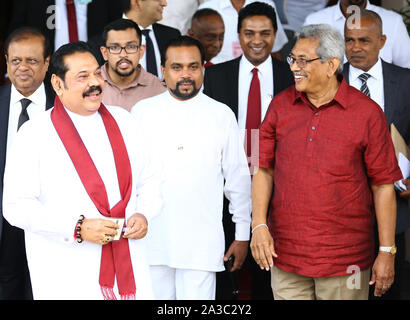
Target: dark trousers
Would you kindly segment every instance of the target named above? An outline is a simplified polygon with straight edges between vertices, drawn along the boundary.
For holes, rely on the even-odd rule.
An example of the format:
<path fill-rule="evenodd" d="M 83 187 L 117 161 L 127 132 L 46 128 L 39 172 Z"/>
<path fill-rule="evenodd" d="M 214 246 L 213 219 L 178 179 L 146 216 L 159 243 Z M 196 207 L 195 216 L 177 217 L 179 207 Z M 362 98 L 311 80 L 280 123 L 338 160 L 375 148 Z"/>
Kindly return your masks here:
<path fill-rule="evenodd" d="M 405 259 L 406 246 L 405 245 L 405 236 L 404 232 L 395 235 L 395 241 L 397 248 L 397 252 L 395 256 L 395 275 L 394 282 L 390 289 L 381 297 L 374 297 L 374 289 L 375 285 L 371 286 L 369 292 L 369 300 L 406 300 L 410 299 L 410 263 L 406 262 Z M 375 257 L 377 257 L 379 247 L 378 234 L 376 229 L 375 236 Z"/>
<path fill-rule="evenodd" d="M 12 226 L 3 218 L 3 226 L 2 237 L 0 245 L 0 300 L 32 300 L 33 298 L 29 272 L 28 268 L 25 248 L 24 231 L 18 228 Z"/>

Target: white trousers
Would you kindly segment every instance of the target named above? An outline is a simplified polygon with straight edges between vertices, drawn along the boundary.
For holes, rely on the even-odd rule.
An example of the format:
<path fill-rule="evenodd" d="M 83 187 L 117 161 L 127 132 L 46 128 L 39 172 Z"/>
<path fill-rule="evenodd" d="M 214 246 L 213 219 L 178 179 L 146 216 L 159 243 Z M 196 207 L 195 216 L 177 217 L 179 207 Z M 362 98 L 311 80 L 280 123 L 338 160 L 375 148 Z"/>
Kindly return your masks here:
<path fill-rule="evenodd" d="M 150 271 L 155 299 L 162 300 L 215 300 L 216 280 L 216 273 L 212 272 L 197 270 L 181 269 L 171 268 L 167 266 L 150 265 Z"/>

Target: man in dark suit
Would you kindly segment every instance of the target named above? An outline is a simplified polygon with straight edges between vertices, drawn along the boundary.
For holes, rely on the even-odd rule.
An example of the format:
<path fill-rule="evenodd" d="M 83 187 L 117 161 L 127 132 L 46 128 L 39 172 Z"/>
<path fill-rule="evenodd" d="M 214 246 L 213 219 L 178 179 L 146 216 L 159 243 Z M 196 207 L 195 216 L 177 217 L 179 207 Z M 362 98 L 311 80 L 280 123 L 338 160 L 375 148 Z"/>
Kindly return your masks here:
<path fill-rule="evenodd" d="M 348 61 L 344 66 L 343 73 L 348 83 L 360 90 L 380 105 L 384 112 L 389 126 L 393 123 L 406 142 L 410 144 L 410 100 L 408 95 L 410 86 L 410 70 L 387 63 L 379 58 L 379 53 L 386 40 L 386 36 L 382 34 L 382 20 L 377 13 L 367 10 L 361 10 L 360 17 L 360 26 L 351 27 L 346 23 L 345 28 L 346 56 Z M 405 272 L 405 255 L 406 251 L 404 233 L 410 226 L 410 211 L 408 201 L 410 197 L 410 181 L 408 176 L 404 182 L 407 186 L 408 190 L 404 192 L 396 192 L 397 206 L 396 240 L 397 252 L 395 259 L 396 265 L 396 277 L 391 289 L 383 297 L 387 299 L 403 299 L 405 294 L 410 295 L 410 288 L 409 269 Z M 377 244 L 376 249 L 380 251 Z M 378 241 L 376 236 L 376 245 Z"/>
<path fill-rule="evenodd" d="M 7 70 L 11 84 L 0 86 L 0 200 L 2 200 L 3 188 L 3 178 L 7 152 L 19 127 L 26 121 L 53 106 L 54 94 L 50 86 L 43 83 L 48 67 L 51 51 L 46 39 L 42 33 L 32 28 L 22 28 L 14 31 L 5 42 L 5 50 L 7 66 Z M 31 287 L 25 251 L 24 232 L 20 229 L 13 227 L 3 218 L 2 209 L 2 201 L 0 201 L 0 300 L 9 299 L 32 299 Z"/>
<path fill-rule="evenodd" d="M 205 70 L 204 87 L 204 93 L 215 99 L 228 105 L 236 115 L 240 129 L 247 129 L 244 138 L 248 156 L 251 162 L 251 172 L 253 168 L 253 152 L 251 145 L 254 138 L 252 131 L 257 130 L 265 115 L 269 105 L 273 97 L 294 83 L 292 74 L 288 65 L 271 57 L 271 53 L 277 30 L 276 14 L 272 7 L 264 3 L 257 2 L 248 5 L 239 11 L 238 24 L 238 35 L 243 53 L 242 57 L 209 67 Z M 269 299 L 273 298 L 270 286 L 270 272 L 261 271 L 249 253 L 244 272 L 250 270 L 252 279 L 252 289 L 251 298 L 256 299 Z M 232 299 L 229 276 L 227 272 L 217 275 L 217 299 Z M 227 249 L 233 240 L 234 228 L 230 222 L 225 201 L 224 219 L 225 239 Z M 241 274 L 238 281 L 241 282 Z"/>
<path fill-rule="evenodd" d="M 15 4 L 11 13 L 11 19 L 9 32 L 24 25 L 35 27 L 44 33 L 51 43 L 54 52 L 55 50 L 56 36 L 60 30 L 69 30 L 67 17 L 68 9 L 64 7 L 65 1 L 47 0 L 22 0 Z M 121 1 L 105 0 L 94 0 L 87 4 L 81 4 L 77 0 L 67 2 L 75 3 L 74 14 L 78 22 L 84 21 L 80 16 L 86 12 L 86 25 L 77 25 L 79 40 L 87 41 L 97 36 L 99 38 L 105 25 L 114 20 L 121 18 L 123 11 L 123 4 Z M 81 38 L 81 29 L 85 29 L 87 39 Z M 55 6 L 61 2 L 62 7 Z"/>
<path fill-rule="evenodd" d="M 162 79 L 161 68 L 161 55 L 169 41 L 180 36 L 180 31 L 174 28 L 156 23 L 162 19 L 162 13 L 164 8 L 167 4 L 166 0 L 123 0 L 126 2 L 125 11 L 125 17 L 132 20 L 138 24 L 142 30 L 143 36 L 142 45 L 146 46 L 145 56 L 140 61 L 142 67 L 146 70 Z"/>

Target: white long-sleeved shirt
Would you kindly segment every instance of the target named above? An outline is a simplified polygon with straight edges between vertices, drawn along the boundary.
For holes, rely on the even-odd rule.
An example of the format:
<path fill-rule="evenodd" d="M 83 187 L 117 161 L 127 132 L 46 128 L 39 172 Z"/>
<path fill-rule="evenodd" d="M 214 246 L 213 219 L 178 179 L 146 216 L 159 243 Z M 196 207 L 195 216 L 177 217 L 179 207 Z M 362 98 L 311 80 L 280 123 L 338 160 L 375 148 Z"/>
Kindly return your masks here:
<path fill-rule="evenodd" d="M 104 218 L 98 211 L 86 191 L 70 158 L 51 121 L 49 110 L 36 118 L 25 123 L 17 134 L 9 155 L 4 178 L 3 214 L 10 224 L 24 229 L 28 262 L 35 299 L 102 299 L 99 282 L 99 276 L 102 245 L 84 241 L 79 245 L 74 238 L 75 225 L 80 215 L 84 215 L 87 219 Z M 119 107 L 108 107 L 120 129 L 127 148 L 132 168 L 133 182 L 131 198 L 126 209 L 126 220 L 135 213 L 143 213 L 149 221 L 158 211 L 161 203 L 157 197 L 159 188 L 149 160 L 144 156 L 144 144 L 136 134 L 132 118 L 128 112 Z M 121 198 L 112 150 L 101 116 L 97 113 L 90 116 L 83 116 L 67 111 L 86 147 L 106 187 L 109 203 L 112 208 Z M 145 249 L 145 239 L 140 240 L 129 240 L 129 244 L 137 291 L 137 298 L 148 299 L 153 298 Z M 113 289 L 119 299 L 116 283 Z"/>
<path fill-rule="evenodd" d="M 386 41 L 384 47 L 381 49 L 379 57 L 385 61 L 405 68 L 410 68 L 410 38 L 402 18 L 400 15 L 391 10 L 389 10 L 371 4 L 367 1 L 366 9 L 376 12 L 381 17 L 383 25 L 383 32 L 386 36 Z M 336 28 L 344 37 L 344 25 L 346 20 L 340 8 L 340 0 L 335 6 L 328 7 L 307 16 L 304 25 L 313 24 L 328 24 Z M 345 57 L 345 63 L 347 60 Z"/>
<path fill-rule="evenodd" d="M 249 241 L 250 231 L 251 209 L 250 188 L 251 182 L 244 148 L 234 114 L 227 106 L 212 99 L 200 92 L 195 97 L 185 101 L 177 100 L 167 91 L 159 95 L 141 101 L 132 108 L 131 113 L 135 116 L 139 130 L 150 133 L 150 142 L 156 151 L 153 157 L 160 158 L 162 163 L 163 206 L 161 212 L 151 221 L 147 237 L 149 260 L 150 265 L 166 265 L 173 268 L 177 268 L 210 271 L 224 271 L 223 261 L 224 251 L 224 234 L 222 222 L 223 194 L 230 200 L 229 209 L 236 227 L 235 240 Z"/>

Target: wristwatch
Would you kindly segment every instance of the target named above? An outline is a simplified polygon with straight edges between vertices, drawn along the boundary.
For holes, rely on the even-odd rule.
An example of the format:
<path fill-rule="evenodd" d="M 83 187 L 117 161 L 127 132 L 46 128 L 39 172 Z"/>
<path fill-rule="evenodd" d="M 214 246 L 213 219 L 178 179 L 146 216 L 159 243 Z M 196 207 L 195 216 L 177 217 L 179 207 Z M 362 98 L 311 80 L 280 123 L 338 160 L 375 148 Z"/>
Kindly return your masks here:
<path fill-rule="evenodd" d="M 397 251 L 397 247 L 394 245 L 392 246 L 381 246 L 379 247 L 379 251 L 390 253 L 391 255 L 395 255 Z"/>

